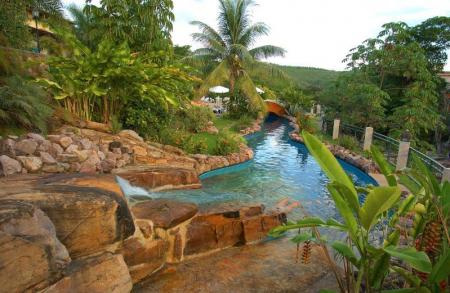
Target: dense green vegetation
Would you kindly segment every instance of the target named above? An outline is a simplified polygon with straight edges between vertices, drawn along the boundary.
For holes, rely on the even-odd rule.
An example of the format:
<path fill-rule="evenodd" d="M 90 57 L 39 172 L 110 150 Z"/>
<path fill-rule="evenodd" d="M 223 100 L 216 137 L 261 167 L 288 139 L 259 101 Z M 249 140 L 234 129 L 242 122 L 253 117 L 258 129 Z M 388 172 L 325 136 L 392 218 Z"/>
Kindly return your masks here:
<path fill-rule="evenodd" d="M 450 182 L 440 183 L 422 163 L 420 159 L 415 160 L 415 169 L 396 174 L 390 165 L 374 146 L 371 153 L 390 186 L 378 186 L 356 187 L 327 147 L 311 134 L 303 131 L 302 135 L 310 153 L 314 156 L 331 182 L 327 186 L 342 220 L 332 219 L 325 220 L 314 217 L 307 217 L 294 223 L 290 222 L 271 231 L 271 236 L 279 236 L 292 229 L 299 233 L 292 238 L 293 242 L 304 247 L 310 246 L 312 242 L 319 244 L 327 255 L 330 246 L 343 262 L 343 271 L 338 269 L 334 261 L 329 257 L 329 266 L 334 271 L 341 293 L 379 292 L 445 292 L 447 278 L 450 274 L 449 226 L 450 204 Z M 345 234 L 345 241 L 327 241 L 318 231 L 319 227 L 340 231 Z M 388 275 L 395 276 L 400 282 L 400 289 L 386 290 L 392 288 L 393 284 L 388 282 Z M 411 215 L 414 215 L 413 227 L 408 230 L 402 222 Z M 410 193 L 407 197 L 401 198 L 400 184 L 407 186 Z M 373 235 L 382 230 L 382 241 L 375 241 Z M 305 263 L 310 257 L 303 249 L 302 259 Z M 359 195 L 364 194 L 364 202 L 360 203 Z"/>
<path fill-rule="evenodd" d="M 447 100 L 442 93 L 446 84 L 436 75 L 442 70 L 447 58 L 446 49 L 450 48 L 450 17 L 434 17 L 416 26 L 410 27 L 404 23 L 390 23 L 383 25 L 383 29 L 375 38 L 367 40 L 357 47 L 352 49 L 345 60 L 350 71 L 346 74 L 340 76 L 334 85 L 323 92 L 319 100 L 323 105 L 327 106 L 327 113 L 330 118 L 339 117 L 345 122 L 362 126 L 371 126 L 394 137 L 399 137 L 403 132 L 407 131 L 412 135 L 412 144 L 423 149 L 434 149 L 433 145 L 439 145 L 444 134 L 449 136 L 444 124 L 448 115 Z"/>

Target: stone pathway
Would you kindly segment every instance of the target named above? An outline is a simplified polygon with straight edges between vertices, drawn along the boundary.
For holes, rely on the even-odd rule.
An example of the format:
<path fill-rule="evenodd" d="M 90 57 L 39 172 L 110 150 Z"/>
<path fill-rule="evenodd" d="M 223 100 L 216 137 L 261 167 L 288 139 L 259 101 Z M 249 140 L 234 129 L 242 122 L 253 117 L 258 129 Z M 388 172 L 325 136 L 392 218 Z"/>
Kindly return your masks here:
<path fill-rule="evenodd" d="M 333 289 L 338 292 L 337 287 L 333 274 L 328 268 L 323 252 L 318 247 L 314 247 L 310 265 L 295 263 L 296 245 L 284 238 L 257 244 L 230 248 L 222 251 L 188 260 L 178 265 L 167 266 L 160 272 L 152 276 L 148 279 L 135 286 L 133 292 L 218 292 L 223 293 L 230 292 L 288 292 L 315 293 L 323 289 Z"/>

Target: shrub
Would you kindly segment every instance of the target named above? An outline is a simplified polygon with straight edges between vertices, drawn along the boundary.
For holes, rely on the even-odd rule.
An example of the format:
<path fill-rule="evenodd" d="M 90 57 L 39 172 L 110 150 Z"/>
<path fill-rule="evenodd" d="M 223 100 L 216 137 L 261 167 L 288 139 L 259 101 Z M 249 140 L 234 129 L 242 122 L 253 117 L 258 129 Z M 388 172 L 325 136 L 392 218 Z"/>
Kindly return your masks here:
<path fill-rule="evenodd" d="M 116 134 L 120 132 L 123 128 L 122 129 L 122 124 L 118 118 L 116 117 L 118 116 L 113 115 L 110 122 L 111 122 L 111 130 L 113 134 Z"/>
<path fill-rule="evenodd" d="M 185 152 L 192 154 L 208 154 L 208 145 L 205 138 L 198 138 L 194 136 L 191 135 L 184 141 L 182 147 Z"/>
<path fill-rule="evenodd" d="M 161 136 L 161 131 L 168 125 L 169 119 L 169 112 L 158 104 L 154 104 L 148 100 L 141 101 L 131 101 L 124 110 L 123 115 L 124 127 L 132 129 L 138 132 L 141 136 L 155 140 L 159 141 Z"/>
<path fill-rule="evenodd" d="M 304 114 L 300 112 L 298 112 L 296 116 L 297 122 L 301 131 L 304 130 L 310 133 L 314 133 L 318 132 L 318 124 L 316 118 L 313 116 L 308 114 Z"/>
<path fill-rule="evenodd" d="M 197 133 L 204 130 L 208 122 L 214 120 L 214 114 L 208 107 L 198 106 L 192 106 L 187 109 L 183 110 L 180 116 L 183 117 L 182 121 L 186 130 Z"/>
<path fill-rule="evenodd" d="M 359 143 L 357 139 L 355 137 L 347 135 L 341 135 L 338 140 L 338 144 L 343 147 L 349 150 L 355 151 L 356 150 L 359 148 Z"/>
<path fill-rule="evenodd" d="M 235 153 L 239 151 L 239 145 L 241 141 L 240 137 L 232 134 L 228 131 L 223 131 L 219 132 L 217 140 L 216 149 L 215 147 L 214 154 L 217 155 L 227 155 L 233 153 Z"/>

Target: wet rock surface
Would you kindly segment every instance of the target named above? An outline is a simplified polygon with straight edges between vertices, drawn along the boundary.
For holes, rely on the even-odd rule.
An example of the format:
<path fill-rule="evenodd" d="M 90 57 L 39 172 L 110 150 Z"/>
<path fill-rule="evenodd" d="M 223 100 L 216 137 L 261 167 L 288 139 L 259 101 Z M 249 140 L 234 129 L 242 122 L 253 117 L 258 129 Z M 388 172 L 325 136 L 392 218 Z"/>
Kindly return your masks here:
<path fill-rule="evenodd" d="M 181 264 L 167 267 L 134 287 L 133 292 L 219 292 L 291 292 L 316 293 L 323 289 L 339 291 L 332 272 L 328 268 L 326 260 L 319 248 L 313 247 L 312 262 L 307 265 L 295 262 L 296 246 L 286 238 L 262 243 L 232 248 L 186 261 Z"/>

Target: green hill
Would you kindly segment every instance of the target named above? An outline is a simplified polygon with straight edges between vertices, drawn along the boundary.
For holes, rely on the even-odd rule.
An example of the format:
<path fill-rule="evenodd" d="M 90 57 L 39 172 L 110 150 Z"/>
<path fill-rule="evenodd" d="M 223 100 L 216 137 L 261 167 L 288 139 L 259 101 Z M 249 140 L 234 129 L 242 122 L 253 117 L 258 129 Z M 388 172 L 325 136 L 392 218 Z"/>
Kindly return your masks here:
<path fill-rule="evenodd" d="M 283 66 L 274 64 L 260 63 L 253 66 L 250 70 L 250 75 L 257 85 L 264 85 L 274 90 L 281 90 L 291 85 L 295 85 L 306 90 L 310 89 L 321 90 L 332 84 L 342 72 L 311 67 L 289 66 Z"/>
<path fill-rule="evenodd" d="M 279 66 L 296 84 L 302 88 L 316 87 L 322 89 L 326 87 L 336 80 L 341 72 L 337 71 L 323 69 L 310 67 L 286 66 Z"/>

